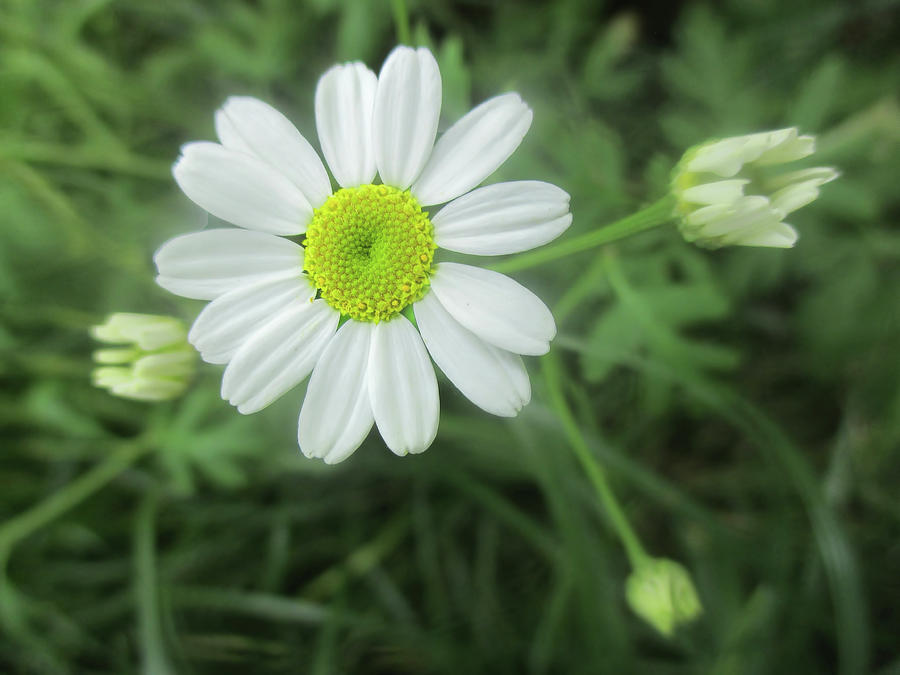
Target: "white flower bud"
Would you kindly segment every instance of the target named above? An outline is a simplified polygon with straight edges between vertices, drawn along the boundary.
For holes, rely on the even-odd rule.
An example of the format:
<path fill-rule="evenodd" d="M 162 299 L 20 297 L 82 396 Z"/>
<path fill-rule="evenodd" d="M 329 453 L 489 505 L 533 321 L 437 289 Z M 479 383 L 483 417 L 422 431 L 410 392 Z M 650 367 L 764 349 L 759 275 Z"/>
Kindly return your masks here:
<path fill-rule="evenodd" d="M 818 198 L 820 186 L 838 177 L 838 172 L 832 168 L 821 167 L 773 175 L 771 167 L 807 157 L 815 151 L 814 136 L 799 136 L 796 127 L 706 142 L 687 151 L 673 173 L 672 191 L 677 200 L 676 214 L 679 219 L 679 228 L 686 240 L 708 248 L 717 248 L 729 245 L 792 247 L 797 239 L 796 230 L 782 220 L 790 213 Z"/>
<path fill-rule="evenodd" d="M 658 558 L 644 560 L 628 578 L 626 584 L 626 600 L 633 611 L 664 635 L 671 636 L 677 627 L 689 623 L 702 613 L 702 606 L 689 574 L 683 566 L 672 560 Z"/>
<path fill-rule="evenodd" d="M 95 386 L 107 389 L 114 395 L 143 401 L 162 401 L 180 396 L 185 390 L 196 369 L 196 354 L 187 341 L 187 330 L 181 322 L 174 317 L 128 313 L 116 313 L 107 318 L 106 323 L 91 328 L 91 335 L 99 341 L 123 346 L 97 350 L 93 356 L 95 362 L 101 365 L 92 372 L 92 380 Z"/>

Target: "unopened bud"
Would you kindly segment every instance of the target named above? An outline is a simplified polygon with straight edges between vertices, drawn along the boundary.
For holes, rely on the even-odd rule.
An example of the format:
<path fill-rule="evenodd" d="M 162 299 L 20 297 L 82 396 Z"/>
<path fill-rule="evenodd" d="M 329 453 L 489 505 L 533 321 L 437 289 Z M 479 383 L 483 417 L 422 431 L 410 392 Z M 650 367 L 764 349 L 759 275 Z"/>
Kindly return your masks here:
<path fill-rule="evenodd" d="M 807 135 L 799 136 L 796 127 L 706 142 L 687 151 L 673 173 L 672 192 L 677 200 L 676 214 L 679 219 L 679 229 L 686 240 L 707 248 L 715 248 L 732 245 L 792 248 L 798 236 L 794 228 L 783 221 L 785 216 L 818 198 L 820 186 L 838 177 L 838 172 L 834 168 L 820 167 L 779 174 L 774 167 L 807 157 L 815 151 L 815 137 Z"/>
<path fill-rule="evenodd" d="M 175 398 L 184 392 L 196 369 L 196 353 L 187 341 L 187 332 L 183 323 L 174 317 L 129 313 L 111 314 L 104 324 L 92 327 L 91 333 L 96 340 L 119 346 L 97 350 L 92 357 L 99 366 L 91 373 L 94 385 L 107 389 L 115 396 L 146 401 L 160 401 Z"/>
<path fill-rule="evenodd" d="M 683 566 L 672 560 L 658 558 L 644 560 L 628 578 L 626 584 L 626 598 L 629 605 L 634 612 L 666 636 L 671 636 L 677 627 L 692 622 L 703 610 L 689 573 Z"/>

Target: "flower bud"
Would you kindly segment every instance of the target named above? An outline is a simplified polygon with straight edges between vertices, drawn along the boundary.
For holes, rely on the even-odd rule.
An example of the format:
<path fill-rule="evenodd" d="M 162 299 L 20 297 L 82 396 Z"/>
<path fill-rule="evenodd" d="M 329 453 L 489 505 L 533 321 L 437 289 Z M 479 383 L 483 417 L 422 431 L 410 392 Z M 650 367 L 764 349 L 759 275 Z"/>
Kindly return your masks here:
<path fill-rule="evenodd" d="M 677 200 L 676 215 L 679 219 L 679 229 L 686 240 L 707 248 L 717 248 L 728 245 L 792 247 L 797 239 L 797 232 L 783 220 L 788 214 L 818 198 L 820 186 L 838 177 L 839 173 L 834 168 L 820 167 L 782 173 L 773 168 L 812 155 L 815 149 L 815 137 L 807 135 L 800 136 L 794 127 L 706 142 L 687 151 L 673 172 L 672 191 Z"/>
<path fill-rule="evenodd" d="M 115 396 L 146 401 L 162 401 L 180 396 L 185 390 L 196 369 L 196 354 L 187 341 L 187 331 L 183 323 L 172 317 L 130 313 L 111 314 L 104 324 L 92 327 L 90 334 L 99 341 L 120 346 L 95 351 L 93 357 L 98 366 L 92 373 L 92 380 L 95 386 L 107 389 Z"/>
<path fill-rule="evenodd" d="M 671 636 L 677 627 L 692 622 L 702 611 L 701 604 L 689 574 L 683 566 L 672 560 L 657 558 L 646 560 L 638 565 L 626 581 L 626 600 L 633 611 L 664 635 Z"/>

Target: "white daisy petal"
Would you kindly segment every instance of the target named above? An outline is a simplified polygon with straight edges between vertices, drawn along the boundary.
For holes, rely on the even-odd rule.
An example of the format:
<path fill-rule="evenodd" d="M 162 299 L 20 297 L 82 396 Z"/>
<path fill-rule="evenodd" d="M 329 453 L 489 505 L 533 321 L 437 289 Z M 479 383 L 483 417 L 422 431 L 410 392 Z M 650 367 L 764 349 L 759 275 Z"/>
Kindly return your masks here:
<path fill-rule="evenodd" d="M 775 222 L 762 227 L 755 228 L 750 231 L 737 233 L 727 244 L 750 246 L 758 246 L 782 248 L 792 248 L 798 239 L 797 230 L 785 223 Z"/>
<path fill-rule="evenodd" d="M 698 204 L 717 204 L 735 201 L 743 196 L 743 189 L 750 181 L 746 179 L 731 179 L 697 185 L 684 190 L 680 196 L 683 201 Z"/>
<path fill-rule="evenodd" d="M 155 253 L 154 260 L 159 272 L 156 282 L 162 287 L 182 297 L 211 300 L 233 289 L 265 279 L 297 277 L 303 268 L 303 248 L 291 241 L 265 233 L 234 229 L 213 229 L 179 236 L 168 241 Z"/>
<path fill-rule="evenodd" d="M 783 216 L 792 212 L 814 201 L 820 194 L 818 183 L 814 181 L 807 181 L 809 182 L 790 185 L 775 192 L 770 197 L 772 208 L 780 212 Z"/>
<path fill-rule="evenodd" d="M 522 360 L 520 356 L 486 343 L 456 321 L 446 310 L 433 293 L 429 293 L 413 306 L 417 323 L 429 352 L 437 365 L 466 398 L 485 411 L 498 416 L 513 417 L 530 399 L 531 393 L 530 382 Z"/>
<path fill-rule="evenodd" d="M 166 352 L 146 355 L 134 361 L 132 373 L 136 377 L 141 377 L 149 379 L 164 378 L 188 378 L 194 373 L 196 356 L 190 349 L 184 349 L 173 352 Z"/>
<path fill-rule="evenodd" d="M 434 145 L 441 105 L 441 78 L 437 63 L 430 51 L 424 48 L 414 49 L 400 45 L 389 54 L 379 74 L 373 114 L 373 135 L 376 164 L 383 183 L 401 189 L 408 188 L 419 175 L 426 163 Z"/>
<path fill-rule="evenodd" d="M 438 141 L 427 163 L 410 190 L 422 206 L 444 203 L 470 190 L 495 171 L 518 147 L 532 123 L 532 111 L 516 93 L 509 93 L 492 98 L 473 109 L 446 131 Z"/>
<path fill-rule="evenodd" d="M 571 224 L 572 216 L 569 212 L 569 194 L 554 185 L 539 181 L 517 181 L 496 184 L 479 188 L 452 201 L 439 211 L 432 220 L 436 244 L 441 248 L 474 255 L 499 255 L 519 252 L 540 246 L 556 238 Z"/>
<path fill-rule="evenodd" d="M 737 201 L 723 214 L 707 223 L 703 228 L 705 236 L 717 236 L 728 235 L 745 230 L 768 226 L 780 222 L 781 214 L 773 210 L 767 199 L 757 196 L 748 196 Z"/>
<path fill-rule="evenodd" d="M 742 138 L 730 138 L 725 140 L 709 143 L 695 151 L 686 164 L 685 169 L 692 172 L 712 172 L 724 177 L 730 177 L 738 173 L 743 166 L 744 160 L 742 153 L 743 145 Z"/>
<path fill-rule="evenodd" d="M 768 198 L 756 195 L 750 195 L 727 203 L 705 206 L 687 214 L 684 218 L 687 224 L 691 226 L 702 226 L 720 221 L 724 218 L 729 218 L 739 213 L 743 214 L 752 211 L 760 211 L 767 210 L 769 206 Z"/>
<path fill-rule="evenodd" d="M 766 149 L 754 162 L 758 166 L 772 165 L 792 162 L 807 157 L 815 152 L 815 137 L 809 135 L 797 136 L 797 129 L 791 129 L 792 133 L 785 139 L 776 143 L 772 143 L 770 148 Z"/>
<path fill-rule="evenodd" d="M 433 367 L 421 338 L 409 320 L 401 315 L 389 321 L 376 324 L 373 334 L 369 364 L 369 393 L 376 424 L 386 444 L 397 455 L 422 452 L 430 446 L 437 432 L 439 413 L 438 387 Z"/>
<path fill-rule="evenodd" d="M 764 182 L 765 188 L 772 191 L 798 183 L 811 183 L 816 186 L 820 186 L 832 181 L 839 177 L 840 173 L 832 167 L 816 167 L 779 174 L 773 177 L 767 177 Z"/>
<path fill-rule="evenodd" d="M 316 291 L 298 271 L 294 278 L 266 280 L 237 288 L 215 299 L 200 312 L 189 333 L 188 339 L 200 353 L 205 362 L 219 364 L 228 363 L 240 347 L 259 329 L 289 305 L 298 302 L 308 304 Z"/>
<path fill-rule="evenodd" d="M 556 333 L 555 322 L 549 310 L 536 295 L 509 277 L 489 270 L 461 264 L 444 262 L 435 266 L 431 287 L 441 304 L 458 322 L 484 340 L 495 346 L 517 354 L 540 355 L 549 351 L 549 343 Z"/>
<path fill-rule="evenodd" d="M 313 302 L 297 299 L 257 331 L 237 352 L 226 368 L 222 383 L 221 395 L 243 414 L 249 414 L 261 410 L 298 384 L 309 375 L 325 347 L 333 337 L 337 328 L 339 314 L 321 299 Z"/>
<path fill-rule="evenodd" d="M 724 177 L 732 177 L 747 163 L 767 164 L 780 163 L 812 153 L 814 138 L 808 136 L 798 137 L 796 128 L 792 127 L 729 138 L 705 144 L 696 150 L 685 168 L 690 171 L 716 173 Z"/>
<path fill-rule="evenodd" d="M 108 386 L 114 395 L 146 401 L 162 401 L 174 398 L 182 394 L 185 388 L 184 382 L 173 380 L 140 378 L 135 376 L 129 376 L 128 380 L 112 385 L 97 385 L 101 386 Z"/>
<path fill-rule="evenodd" d="M 241 227 L 273 234 L 292 235 L 303 233 L 312 215 L 312 207 L 300 189 L 270 165 L 257 157 L 210 142 L 195 142 L 182 146 L 182 155 L 173 167 L 173 175 L 180 188 L 194 202 L 213 215 Z"/>
<path fill-rule="evenodd" d="M 274 167 L 301 190 L 313 208 L 320 206 L 331 195 L 331 185 L 326 171 L 316 151 L 291 122 L 275 108 L 255 98 L 234 96 L 228 98 L 222 108 L 216 112 L 215 123 L 217 134 L 225 148 L 250 153 Z"/>
<path fill-rule="evenodd" d="M 372 134 L 372 121 L 377 83 L 377 76 L 359 61 L 331 67 L 319 80 L 315 95 L 315 110 L 317 130 L 323 153 L 336 180 L 343 187 L 351 187 L 371 183 L 376 173 L 376 168 Z"/>
<path fill-rule="evenodd" d="M 372 332 L 375 324 L 349 320 L 339 329 L 319 359 L 311 377 L 299 419 L 298 440 L 302 452 L 308 457 L 320 458 L 331 464 L 339 462 L 350 456 L 361 444 L 372 427 L 374 420 L 368 388 L 368 365 Z"/>

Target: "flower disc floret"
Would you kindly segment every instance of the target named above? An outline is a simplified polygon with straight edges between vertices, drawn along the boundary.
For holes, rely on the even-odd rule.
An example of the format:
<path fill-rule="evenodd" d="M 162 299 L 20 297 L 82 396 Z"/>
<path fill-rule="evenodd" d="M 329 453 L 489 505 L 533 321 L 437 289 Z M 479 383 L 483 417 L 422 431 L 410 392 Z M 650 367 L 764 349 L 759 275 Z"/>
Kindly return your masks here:
<path fill-rule="evenodd" d="M 411 193 L 387 185 L 370 185 L 340 189 L 315 211 L 305 237 L 305 271 L 323 299 L 342 314 L 358 321 L 379 322 L 389 320 L 423 296 L 428 287 L 435 247 L 432 224 Z"/>

